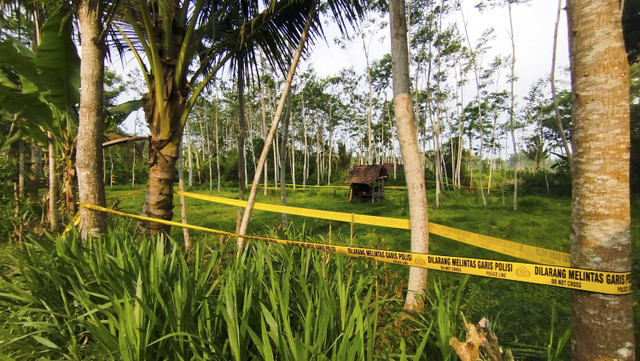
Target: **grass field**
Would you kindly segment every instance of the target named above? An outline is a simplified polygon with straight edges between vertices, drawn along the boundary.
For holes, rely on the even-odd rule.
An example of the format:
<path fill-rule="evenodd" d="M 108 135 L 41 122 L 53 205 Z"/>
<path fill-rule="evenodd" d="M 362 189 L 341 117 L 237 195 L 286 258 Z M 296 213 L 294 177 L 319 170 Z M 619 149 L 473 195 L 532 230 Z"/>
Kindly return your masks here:
<path fill-rule="evenodd" d="M 442 193 L 440 208 L 429 208 L 430 222 L 517 242 L 569 253 L 569 242 L 571 204 L 569 197 L 522 196 L 519 201 L 519 209 L 515 213 L 510 207 L 512 198 L 507 198 L 504 206 L 501 194 L 490 194 L 488 207 L 484 207 L 478 195 L 462 191 Z M 465 292 L 465 312 L 470 320 L 478 320 L 484 316 L 496 321 L 499 334 L 505 342 L 536 343 L 547 341 L 553 321 L 556 335 L 569 326 L 570 291 L 557 288 L 476 277 L 471 277 Z M 387 198 L 381 203 L 347 203 L 348 191 L 343 189 L 322 189 L 312 188 L 291 190 L 287 188 L 287 204 L 291 206 L 389 217 L 408 218 L 408 201 L 404 190 L 387 190 Z M 231 232 L 235 229 L 236 211 L 235 207 L 186 198 L 188 223 Z M 410 251 L 410 231 L 361 225 L 354 225 L 354 241 L 356 246 L 403 251 Z M 350 224 L 289 215 L 288 220 L 297 228 L 303 228 L 314 242 L 328 242 L 330 226 L 332 242 L 338 244 L 349 244 Z M 432 235 L 430 239 L 430 253 L 443 255 L 515 261 L 521 260 Z M 254 210 L 249 230 L 249 234 L 264 234 L 278 229 L 281 222 L 281 214 Z M 429 288 L 439 283 L 446 290 L 459 283 L 463 276 L 435 271 L 430 271 Z M 640 205 L 637 200 L 633 205 L 633 235 L 634 255 L 640 252 L 640 223 L 637 216 L 640 211 Z M 144 195 L 133 198 L 122 198 L 119 204 L 123 211 L 139 213 Z M 279 191 L 269 190 L 266 196 L 260 191 L 257 202 L 280 204 Z M 197 189 L 193 192 L 235 198 L 237 193 L 230 190 L 220 192 Z M 389 265 L 389 269 L 403 277 L 408 273 L 405 267 Z M 209 239 L 212 243 L 218 241 L 217 236 L 190 233 L 192 237 Z M 113 188 L 108 195 L 115 195 L 131 191 L 130 188 Z M 177 239 L 183 238 L 181 230 L 174 229 L 171 234 Z M 428 203 L 435 204 L 433 193 L 428 193 Z M 174 220 L 180 221 L 179 211 L 176 206 Z M 638 280 L 638 272 L 634 272 L 634 280 Z M 179 204 L 177 195 L 173 200 Z"/>
<path fill-rule="evenodd" d="M 470 322 L 477 322 L 484 316 L 493 322 L 493 327 L 503 346 L 512 349 L 517 359 L 565 359 L 569 348 L 564 343 L 570 327 L 570 291 L 560 288 L 434 271 L 429 271 L 425 327 L 430 316 L 439 320 L 441 313 L 457 313 L 459 308 Z M 429 209 L 430 222 L 517 242 L 569 253 L 570 197 L 524 196 L 520 198 L 519 208 L 516 213 L 509 208 L 510 198 L 504 206 L 501 194 L 490 194 L 488 207 L 483 206 L 478 194 L 451 191 L 441 194 L 440 207 Z M 376 204 L 347 202 L 348 191 L 343 189 L 308 189 L 287 190 L 288 205 L 314 209 L 401 218 L 408 218 L 408 205 L 405 190 L 388 190 L 385 201 Z M 350 244 L 350 224 L 296 216 L 288 216 L 289 226 L 281 227 L 281 214 L 255 210 L 247 233 L 323 243 Z M 348 261 L 354 272 L 370 272 L 375 281 L 375 294 L 377 299 L 399 300 L 408 272 L 406 267 L 355 259 Z M 187 217 L 190 224 L 231 232 L 235 230 L 237 207 L 187 198 Z M 402 251 L 410 251 L 410 231 L 355 224 L 354 229 L 354 246 Z M 430 253 L 444 255 L 514 261 L 521 260 L 436 236 L 430 236 Z M 397 353 L 404 343 L 392 324 L 382 322 L 375 341 L 380 343 L 376 352 Z M 232 256 L 233 241 L 216 235 L 190 231 L 193 243 L 206 245 L 212 249 L 227 250 L 220 255 Z M 633 277 L 636 285 L 640 275 L 639 257 L 640 247 L 640 201 L 635 200 L 632 207 L 632 238 L 635 257 Z M 139 214 L 144 200 L 144 194 L 138 194 L 108 200 L 123 212 Z M 123 231 L 135 228 L 134 221 L 110 215 L 110 223 Z M 269 190 L 266 196 L 259 192 L 257 202 L 280 204 L 279 191 Z M 194 188 L 193 192 L 231 198 L 236 198 L 236 190 L 212 191 Z M 107 188 L 107 197 L 122 195 L 141 188 L 116 186 Z M 399 311 L 401 304 L 398 300 L 379 310 L 387 319 Z M 450 355 L 445 353 L 448 339 L 443 338 L 438 345 L 441 353 L 434 359 L 449 359 Z M 447 325 L 449 334 L 461 336 L 462 324 Z M 18 251 L 12 244 L 4 244 L 2 257 Z M 174 227 L 171 234 L 179 243 L 182 239 L 182 230 Z M 176 195 L 174 221 L 180 221 L 179 199 Z M 433 193 L 428 193 L 429 204 L 434 204 Z M 638 301 L 640 293 L 635 289 L 634 298 Z M 459 321 L 457 316 L 449 314 L 450 319 Z M 437 325 L 441 331 L 445 325 Z M 330 258 L 345 258 L 339 255 Z M 640 316 L 636 307 L 636 317 Z"/>

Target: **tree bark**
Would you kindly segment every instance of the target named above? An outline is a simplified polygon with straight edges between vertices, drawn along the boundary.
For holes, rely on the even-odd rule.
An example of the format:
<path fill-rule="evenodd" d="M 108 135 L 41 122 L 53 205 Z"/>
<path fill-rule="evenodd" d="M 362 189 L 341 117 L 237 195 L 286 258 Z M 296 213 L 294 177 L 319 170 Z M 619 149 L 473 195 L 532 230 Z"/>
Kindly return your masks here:
<path fill-rule="evenodd" d="M 424 169 L 422 164 L 414 121 L 410 93 L 409 78 L 406 16 L 404 0 L 391 0 L 389 4 L 391 37 L 394 104 L 394 109 L 405 170 L 410 208 L 411 236 L 411 252 L 428 253 L 428 213 L 424 175 Z M 404 310 L 419 312 L 424 308 L 424 294 L 428 270 L 411 266 L 408 286 L 408 291 L 404 306 Z"/>
<path fill-rule="evenodd" d="M 105 47 L 104 42 L 102 21 L 103 3 L 95 0 L 82 0 L 79 5 L 78 12 L 78 19 L 81 32 L 81 85 L 78 132 L 77 137 L 76 168 L 77 169 L 79 201 L 103 207 L 106 205 L 103 175 L 103 159 L 102 140 L 104 119 L 103 114 L 103 84 Z M 83 239 L 100 235 L 106 233 L 106 213 L 82 208 L 80 212 L 80 231 Z"/>
<path fill-rule="evenodd" d="M 572 203 L 571 252 L 572 266 L 592 270 L 626 272 L 631 270 L 629 165 L 630 153 L 629 71 L 622 34 L 618 0 L 593 2 L 589 0 L 569 0 L 568 4 L 569 34 L 573 99 L 573 125 L 574 163 Z M 577 360 L 635 360 L 632 295 L 606 295 L 574 291 L 572 305 L 573 325 L 572 346 L 572 359 Z"/>

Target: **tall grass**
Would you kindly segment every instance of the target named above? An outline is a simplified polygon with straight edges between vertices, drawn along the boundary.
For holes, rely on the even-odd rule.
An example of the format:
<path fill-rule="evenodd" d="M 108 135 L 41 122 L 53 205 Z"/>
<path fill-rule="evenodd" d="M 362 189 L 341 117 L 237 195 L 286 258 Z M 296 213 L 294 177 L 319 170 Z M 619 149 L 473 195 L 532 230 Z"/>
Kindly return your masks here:
<path fill-rule="evenodd" d="M 136 241 L 130 234 L 111 228 L 109 236 L 83 245 L 76 234 L 39 240 L 32 239 L 26 244 L 26 255 L 12 278 L 5 277 L 0 289 L 0 304 L 6 311 L 1 315 L 0 352 L 6 360 L 52 359 L 179 360 L 374 360 L 384 349 L 376 341 L 384 303 L 393 301 L 377 300 L 374 294 L 375 276 L 355 267 L 350 260 L 339 257 L 326 258 L 314 251 L 286 249 L 282 246 L 253 243 L 238 261 L 232 256 L 232 249 L 212 250 L 198 243 L 188 254 L 182 254 L 179 246 L 170 238 Z"/>

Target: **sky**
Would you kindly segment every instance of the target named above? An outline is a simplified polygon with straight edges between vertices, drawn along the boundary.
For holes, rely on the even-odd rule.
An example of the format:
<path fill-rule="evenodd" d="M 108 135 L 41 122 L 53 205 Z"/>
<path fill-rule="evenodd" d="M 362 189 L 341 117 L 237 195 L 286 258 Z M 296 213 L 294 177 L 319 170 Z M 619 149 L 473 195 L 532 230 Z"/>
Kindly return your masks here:
<path fill-rule="evenodd" d="M 516 99 L 522 99 L 528 92 L 532 84 L 540 78 L 548 76 L 550 72 L 554 29 L 556 18 L 557 0 L 532 0 L 527 3 L 514 5 L 512 13 L 516 46 L 516 60 L 515 71 L 518 78 L 515 85 Z M 361 40 L 348 44 L 345 50 L 332 41 L 338 35 L 337 26 L 326 25 L 325 30 L 327 41 L 318 40 L 311 52 L 311 56 L 303 61 L 298 70 L 298 74 L 312 66 L 318 75 L 323 77 L 335 75 L 342 69 L 352 66 L 360 73 L 364 73 L 366 66 Z M 474 46 L 479 36 L 488 28 L 493 27 L 495 31 L 495 38 L 488 53 L 484 58 L 485 64 L 497 55 L 504 57 L 511 54 L 511 44 L 509 33 L 508 11 L 506 7 L 489 8 L 481 14 L 474 6 L 479 0 L 462 0 L 462 8 Z M 562 11 L 558 39 L 558 48 L 556 79 L 569 78 L 560 71 L 569 65 L 566 11 Z M 370 46 L 370 61 L 377 59 L 390 52 L 389 29 L 387 27 L 376 34 Z M 129 117 L 123 127 L 127 131 L 133 133 L 134 129 L 133 124 L 136 117 L 139 124 L 143 123 L 143 115 L 139 112 Z M 458 10 L 449 16 L 448 21 L 457 23 L 462 33 L 462 16 Z M 120 73 L 127 73 L 118 62 L 113 67 Z M 136 130 L 139 135 L 149 131 L 138 126 Z M 130 62 L 126 68 L 136 67 L 135 62 Z M 503 88 L 507 87 L 506 81 L 503 80 Z M 502 78 L 506 79 L 506 72 Z M 466 94 L 473 94 L 469 90 Z"/>
<path fill-rule="evenodd" d="M 551 70 L 551 61 L 554 29 L 556 18 L 557 0 L 533 0 L 528 3 L 513 6 L 512 14 L 516 46 L 516 66 L 515 71 L 518 77 L 516 84 L 516 93 L 524 96 L 528 92 L 531 85 L 539 78 L 548 76 Z M 506 7 L 487 10 L 481 13 L 473 7 L 479 0 L 462 0 L 462 6 L 472 42 L 475 45 L 477 39 L 487 28 L 494 27 L 496 38 L 491 44 L 492 48 L 484 58 L 485 64 L 497 55 L 506 56 L 511 54 L 511 44 L 509 33 L 508 11 Z M 337 28 L 326 28 L 327 42 L 318 41 L 311 56 L 303 67 L 311 65 L 321 77 L 333 75 L 343 68 L 353 66 L 356 70 L 364 72 L 366 65 L 361 41 L 354 42 L 345 50 L 333 43 L 333 37 L 337 37 Z M 563 11 L 559 29 L 556 78 L 561 78 L 560 70 L 569 66 L 566 12 Z M 390 36 L 388 27 L 376 33 L 376 39 L 383 38 L 383 42 L 373 41 L 371 47 L 371 59 L 378 59 L 390 51 Z M 451 22 L 457 22 L 462 33 L 462 16 L 458 10 L 449 17 Z"/>

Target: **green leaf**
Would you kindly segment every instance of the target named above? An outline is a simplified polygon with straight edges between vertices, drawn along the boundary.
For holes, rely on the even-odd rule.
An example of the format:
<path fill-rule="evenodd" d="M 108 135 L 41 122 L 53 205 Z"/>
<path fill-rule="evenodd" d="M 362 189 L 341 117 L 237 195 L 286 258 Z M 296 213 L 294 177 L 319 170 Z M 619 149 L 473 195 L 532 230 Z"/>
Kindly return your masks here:
<path fill-rule="evenodd" d="M 56 344 L 49 340 L 45 338 L 40 336 L 34 335 L 33 338 L 38 342 L 47 347 L 57 349 L 59 348 Z"/>
<path fill-rule="evenodd" d="M 25 93 L 36 93 L 41 85 L 41 80 L 36 67 L 35 60 L 35 56 L 33 52 L 22 44 L 19 40 L 8 36 L 4 41 L 0 43 L 0 63 L 9 67 L 15 71 L 20 77 L 22 92 Z"/>
<path fill-rule="evenodd" d="M 42 40 L 36 52 L 36 65 L 41 78 L 47 90 L 44 95 L 46 99 L 63 112 L 68 112 L 79 103 L 80 73 L 80 60 L 75 45 L 72 40 L 73 29 L 72 24 L 72 12 L 69 6 L 61 5 L 46 21 L 42 29 Z"/>

